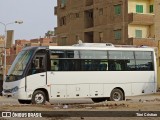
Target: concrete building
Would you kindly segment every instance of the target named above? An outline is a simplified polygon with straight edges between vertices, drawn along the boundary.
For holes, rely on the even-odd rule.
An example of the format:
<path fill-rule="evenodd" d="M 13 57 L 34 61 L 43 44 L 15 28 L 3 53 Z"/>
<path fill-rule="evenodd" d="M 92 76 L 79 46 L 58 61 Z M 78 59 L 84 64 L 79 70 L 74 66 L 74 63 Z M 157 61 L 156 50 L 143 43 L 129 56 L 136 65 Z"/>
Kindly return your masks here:
<path fill-rule="evenodd" d="M 79 39 L 85 42 L 93 43 L 98 42 L 98 43 L 103 42 L 112 43 L 118 45 L 145 45 L 149 46 L 158 47 L 157 59 L 158 77 L 158 87 L 160 87 L 160 75 L 159 77 L 160 71 L 160 46 L 159 42 L 160 38 L 160 0 L 57 0 L 57 5 L 55 8 L 54 14 L 57 15 L 57 26 L 55 29 L 55 33 L 58 39 L 58 45 L 71 45 L 77 43 Z"/>
<path fill-rule="evenodd" d="M 160 9 L 159 5 L 160 1 L 158 0 L 57 0 L 59 4 L 55 8 L 55 15 L 57 15 L 57 26 L 59 26 L 55 28 L 55 33 L 57 36 L 59 45 L 71 45 L 77 43 L 78 39 L 82 40 L 84 42 L 107 42 L 115 44 L 134 45 L 144 45 L 157 46 L 157 40 L 160 40 L 160 22 L 159 24 L 160 15 L 159 13 Z"/>

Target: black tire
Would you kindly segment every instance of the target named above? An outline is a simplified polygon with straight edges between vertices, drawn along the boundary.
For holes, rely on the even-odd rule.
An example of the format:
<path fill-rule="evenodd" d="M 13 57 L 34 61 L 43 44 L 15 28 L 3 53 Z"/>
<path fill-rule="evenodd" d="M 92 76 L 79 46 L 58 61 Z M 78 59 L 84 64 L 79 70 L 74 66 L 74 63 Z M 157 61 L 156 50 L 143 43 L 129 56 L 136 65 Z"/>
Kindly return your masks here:
<path fill-rule="evenodd" d="M 113 89 L 110 96 L 110 101 L 120 101 L 124 100 L 124 96 L 123 92 L 119 89 Z"/>
<path fill-rule="evenodd" d="M 96 103 L 102 102 L 107 100 L 107 98 L 92 98 L 92 100 L 95 104 Z"/>
<path fill-rule="evenodd" d="M 21 104 L 31 104 L 31 100 L 24 100 L 18 99 L 18 102 Z"/>
<path fill-rule="evenodd" d="M 46 96 L 44 92 L 40 90 L 38 90 L 34 92 L 32 98 L 32 104 L 45 104 L 46 100 Z"/>

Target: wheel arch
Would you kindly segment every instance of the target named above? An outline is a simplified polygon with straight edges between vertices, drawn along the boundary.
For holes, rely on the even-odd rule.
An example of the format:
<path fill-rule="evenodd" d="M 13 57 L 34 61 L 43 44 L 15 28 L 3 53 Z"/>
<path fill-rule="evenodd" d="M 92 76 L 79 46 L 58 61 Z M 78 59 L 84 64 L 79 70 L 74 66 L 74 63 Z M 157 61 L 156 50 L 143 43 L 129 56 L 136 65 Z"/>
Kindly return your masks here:
<path fill-rule="evenodd" d="M 125 93 L 124 90 L 121 87 L 115 87 L 114 89 L 112 89 L 112 91 L 111 91 L 112 92 L 114 89 L 118 89 L 121 90 L 123 94 L 123 100 L 125 100 Z M 111 94 L 111 93 L 110 93 Z"/>
<path fill-rule="evenodd" d="M 46 96 L 46 101 L 50 102 L 49 101 L 49 95 L 48 91 L 44 88 L 37 88 L 37 90 L 36 88 L 34 92 L 39 90 L 44 92 Z"/>

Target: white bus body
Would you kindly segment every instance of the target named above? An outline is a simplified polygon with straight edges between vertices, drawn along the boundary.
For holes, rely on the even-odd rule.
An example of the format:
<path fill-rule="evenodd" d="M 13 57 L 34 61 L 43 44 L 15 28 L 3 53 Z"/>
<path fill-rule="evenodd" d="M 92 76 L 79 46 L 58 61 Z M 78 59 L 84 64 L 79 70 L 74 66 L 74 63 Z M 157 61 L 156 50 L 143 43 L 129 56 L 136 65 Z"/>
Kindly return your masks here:
<path fill-rule="evenodd" d="M 131 96 L 149 94 L 156 92 L 157 80 L 156 58 L 155 54 L 154 49 L 150 48 L 127 48 L 101 45 L 99 46 L 91 46 L 91 43 L 89 46 L 85 45 L 65 46 L 34 47 L 29 47 L 22 50 L 16 58 L 11 67 L 4 82 L 3 87 L 3 95 L 8 96 L 10 95 L 18 99 L 20 103 L 30 103 L 41 104 L 47 101 L 59 99 L 86 98 L 91 98 L 95 102 L 99 102 L 108 99 L 117 101 L 125 99 L 125 96 Z"/>

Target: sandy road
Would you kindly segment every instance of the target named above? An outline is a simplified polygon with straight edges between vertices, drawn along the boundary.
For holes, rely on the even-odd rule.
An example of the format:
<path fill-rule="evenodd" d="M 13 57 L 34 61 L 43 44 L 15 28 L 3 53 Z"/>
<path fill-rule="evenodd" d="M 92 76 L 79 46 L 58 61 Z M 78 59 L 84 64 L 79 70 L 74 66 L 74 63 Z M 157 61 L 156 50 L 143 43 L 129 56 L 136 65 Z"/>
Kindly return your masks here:
<path fill-rule="evenodd" d="M 90 100 L 83 100 L 75 101 L 74 104 L 68 102 L 68 105 L 66 100 L 64 104 L 63 101 L 62 101 L 58 103 L 57 101 L 52 101 L 52 104 L 40 105 L 22 105 L 17 102 L 17 100 L 10 98 L 8 98 L 0 97 L 0 111 L 160 111 L 160 93 L 155 94 L 143 96 L 129 97 L 128 98 L 127 96 L 126 101 L 115 102 L 107 101 L 99 103 L 94 103 Z M 137 120 L 137 117 L 128 118 L 128 117 L 84 117 L 64 117 L 58 116 L 60 117 L 48 118 L 31 118 L 34 120 L 68 120 L 66 119 L 73 120 L 71 119 L 78 120 L 85 119 L 90 120 L 94 120 L 98 119 L 103 120 L 116 120 L 114 119 L 123 120 Z M 145 120 L 159 120 L 160 118 L 154 117 L 138 117 L 138 119 Z M 28 118 L 0 118 L 0 120 L 10 120 L 24 119 L 28 120 Z"/>

